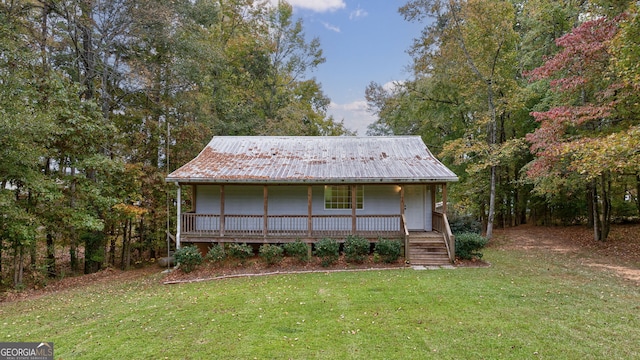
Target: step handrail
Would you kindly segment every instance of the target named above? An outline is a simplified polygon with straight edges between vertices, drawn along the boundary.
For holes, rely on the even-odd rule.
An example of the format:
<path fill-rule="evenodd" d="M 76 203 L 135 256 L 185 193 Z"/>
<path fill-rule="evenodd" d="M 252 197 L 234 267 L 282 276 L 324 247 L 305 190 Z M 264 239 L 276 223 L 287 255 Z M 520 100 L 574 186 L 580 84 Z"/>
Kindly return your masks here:
<path fill-rule="evenodd" d="M 449 256 L 449 260 L 453 263 L 455 262 L 455 236 L 452 234 L 446 213 L 434 212 L 433 215 L 433 228 L 443 234 L 447 251 Z"/>
<path fill-rule="evenodd" d="M 401 228 L 404 233 L 404 238 L 405 256 L 405 260 L 406 262 L 410 262 L 410 258 L 409 253 L 410 255 L 409 246 L 409 232 L 407 226 L 405 215 L 406 214 L 402 214 L 401 217 Z"/>

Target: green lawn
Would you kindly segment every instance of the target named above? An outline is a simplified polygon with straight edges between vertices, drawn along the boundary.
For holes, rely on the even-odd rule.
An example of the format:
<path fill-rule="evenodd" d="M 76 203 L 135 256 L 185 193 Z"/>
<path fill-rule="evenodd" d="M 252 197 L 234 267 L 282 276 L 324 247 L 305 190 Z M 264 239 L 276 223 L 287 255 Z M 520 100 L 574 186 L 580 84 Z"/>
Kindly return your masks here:
<path fill-rule="evenodd" d="M 0 304 L 0 341 L 54 341 L 56 358 L 121 359 L 301 359 L 315 358 L 334 359 L 623 359 L 640 358 L 640 287 L 603 270 L 581 266 L 578 259 L 548 253 L 487 249 L 484 258 L 492 263 L 491 268 L 462 268 L 451 270 L 397 270 L 269 276 L 177 285 L 160 285 L 161 274 L 134 281 L 91 285 L 82 289 L 66 291 L 32 300 Z"/>

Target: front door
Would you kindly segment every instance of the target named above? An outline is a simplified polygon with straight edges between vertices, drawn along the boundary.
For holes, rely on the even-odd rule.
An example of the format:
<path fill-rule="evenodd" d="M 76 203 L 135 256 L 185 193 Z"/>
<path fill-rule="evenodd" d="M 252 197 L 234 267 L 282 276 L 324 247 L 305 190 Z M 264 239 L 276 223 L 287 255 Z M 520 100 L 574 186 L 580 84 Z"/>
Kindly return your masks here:
<path fill-rule="evenodd" d="M 408 230 L 413 231 L 425 231 L 425 185 L 405 185 L 405 216 L 407 223 Z"/>

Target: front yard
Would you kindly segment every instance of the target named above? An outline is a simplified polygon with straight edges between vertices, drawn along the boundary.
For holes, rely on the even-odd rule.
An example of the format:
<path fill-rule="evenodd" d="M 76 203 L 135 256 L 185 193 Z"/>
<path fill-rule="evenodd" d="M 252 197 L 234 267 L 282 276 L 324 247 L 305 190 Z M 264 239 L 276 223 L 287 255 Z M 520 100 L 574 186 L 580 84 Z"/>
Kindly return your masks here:
<path fill-rule="evenodd" d="M 613 269 L 593 265 L 615 257 L 600 256 L 591 260 L 582 248 L 565 250 L 549 245 L 546 238 L 533 239 L 512 231 L 499 231 L 495 240 L 485 252 L 484 259 L 491 263 L 491 267 L 430 270 L 395 269 L 357 272 L 325 272 L 237 278 L 177 285 L 162 285 L 164 276 L 157 272 L 142 271 L 139 276 L 122 276 L 117 282 L 105 280 L 0 304 L 0 341 L 54 341 L 56 358 L 243 359 L 305 359 L 309 358 L 344 359 L 432 358 L 443 359 L 518 359 L 529 358 L 552 359 L 627 359 L 640 357 L 640 289 L 637 282 Z M 609 264 L 633 270 L 640 265 L 627 258 L 622 264 Z"/>

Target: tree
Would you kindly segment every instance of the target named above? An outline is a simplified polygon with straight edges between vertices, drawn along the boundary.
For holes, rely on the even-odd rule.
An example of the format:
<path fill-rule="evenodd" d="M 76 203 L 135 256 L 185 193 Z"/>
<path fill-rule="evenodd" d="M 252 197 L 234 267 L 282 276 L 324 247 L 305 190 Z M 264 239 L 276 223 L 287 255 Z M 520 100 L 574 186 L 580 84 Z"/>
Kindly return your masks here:
<path fill-rule="evenodd" d="M 486 212 L 486 236 L 491 238 L 495 212 L 498 157 L 500 151 L 499 120 L 506 117 L 506 107 L 500 105 L 507 102 L 507 96 L 515 84 L 514 64 L 517 35 L 514 30 L 515 16 L 513 5 L 509 1 L 489 2 L 476 0 L 466 1 L 439 1 L 418 0 L 409 2 L 399 10 L 409 20 L 433 18 L 433 22 L 426 27 L 422 37 L 415 40 L 412 50 L 415 72 L 422 75 L 422 83 L 431 84 L 431 91 L 438 88 L 436 84 L 449 84 L 441 88 L 455 88 L 454 94 L 460 98 L 449 102 L 449 108 L 464 109 L 461 116 L 467 118 L 463 122 L 469 124 L 464 136 L 448 142 L 445 146 L 445 154 L 462 161 L 473 159 L 478 165 L 476 171 L 489 171 L 488 195 L 489 203 Z M 429 93 L 427 99 L 445 99 L 442 95 Z"/>
<path fill-rule="evenodd" d="M 607 240 L 612 216 L 611 199 L 611 188 L 613 173 L 638 172 L 637 158 L 638 144 L 633 135 L 637 133 L 637 116 L 629 117 L 628 96 L 637 97 L 611 70 L 610 42 L 618 31 L 619 18 L 600 17 L 583 23 L 568 34 L 557 39 L 557 45 L 563 49 L 529 74 L 532 80 L 549 80 L 553 92 L 557 94 L 558 104 L 547 111 L 534 112 L 533 116 L 540 122 L 540 127 L 526 138 L 531 142 L 531 150 L 537 157 L 529 166 L 527 174 L 532 179 L 553 177 L 580 176 L 590 191 L 590 209 L 594 232 L 594 240 Z"/>

